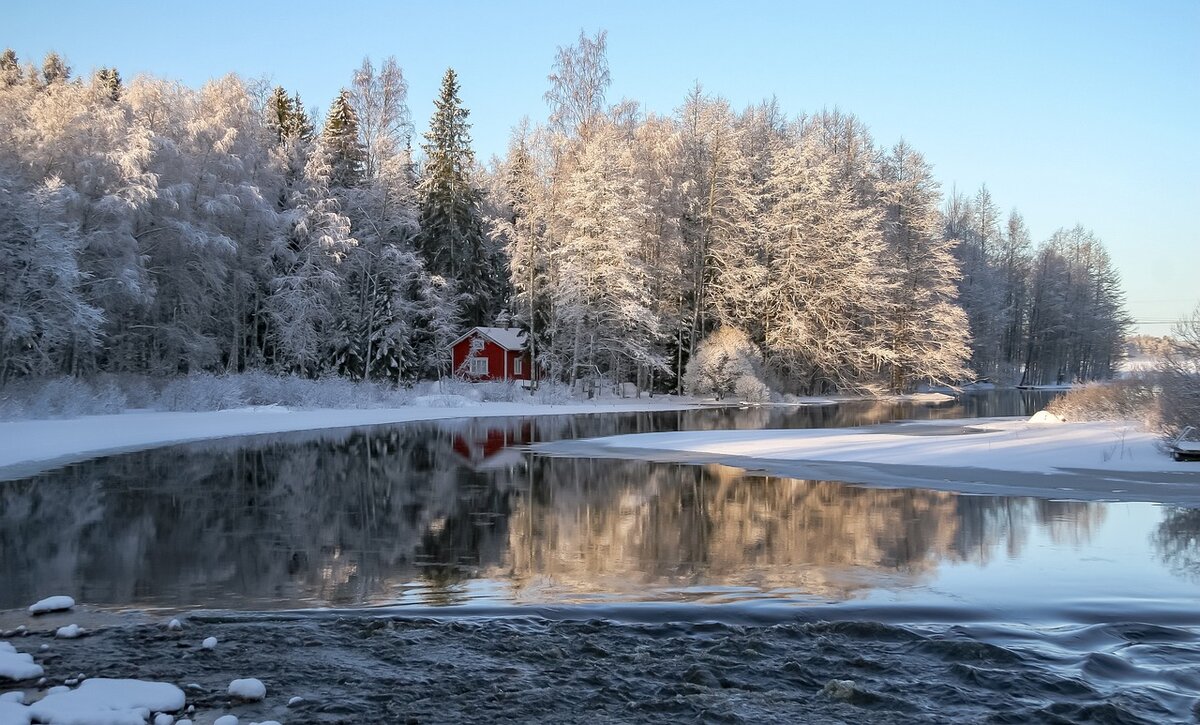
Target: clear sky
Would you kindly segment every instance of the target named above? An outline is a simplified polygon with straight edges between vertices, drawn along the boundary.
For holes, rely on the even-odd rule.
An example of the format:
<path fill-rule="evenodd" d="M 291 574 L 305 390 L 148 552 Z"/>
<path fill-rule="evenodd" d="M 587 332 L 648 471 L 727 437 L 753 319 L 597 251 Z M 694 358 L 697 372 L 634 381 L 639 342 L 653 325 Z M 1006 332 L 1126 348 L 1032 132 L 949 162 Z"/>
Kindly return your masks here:
<path fill-rule="evenodd" d="M 410 84 L 409 102 L 418 133 L 424 130 L 444 68 L 457 69 L 480 159 L 503 152 L 509 130 L 522 116 L 543 120 L 548 112 L 542 98 L 557 46 L 573 43 L 581 30 L 607 29 L 612 80 L 609 99 L 635 98 L 649 111 L 671 113 L 696 81 L 740 107 L 774 95 L 789 114 L 836 106 L 860 116 L 884 145 L 903 137 L 926 155 L 944 186 L 973 192 L 985 182 L 1002 208 L 1019 208 L 1038 242 L 1059 227 L 1082 223 L 1102 237 L 1124 277 L 1130 310 L 1146 332 L 1164 333 L 1169 325 L 1151 324 L 1183 317 L 1200 298 L 1200 1 L 1080 2 L 752 2 L 395 2 L 92 2 L 14 2 L 5 11 L 0 46 L 11 46 L 23 60 L 37 60 L 51 48 L 63 54 L 78 72 L 113 65 L 127 78 L 146 71 L 194 85 L 232 71 L 248 77 L 267 77 L 323 109 L 367 54 L 376 60 L 395 54 Z"/>

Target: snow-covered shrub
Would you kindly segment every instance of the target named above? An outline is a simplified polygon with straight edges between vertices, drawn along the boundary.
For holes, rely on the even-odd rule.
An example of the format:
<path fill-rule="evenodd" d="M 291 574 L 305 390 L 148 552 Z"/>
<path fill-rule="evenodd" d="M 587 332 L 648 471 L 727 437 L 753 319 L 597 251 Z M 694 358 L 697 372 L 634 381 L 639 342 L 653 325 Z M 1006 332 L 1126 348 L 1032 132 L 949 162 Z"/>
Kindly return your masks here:
<path fill-rule="evenodd" d="M 772 392 L 766 384 L 752 375 L 741 375 L 735 383 L 733 393 L 739 400 L 756 403 L 768 403 L 772 401 Z"/>
<path fill-rule="evenodd" d="M 219 376 L 206 373 L 195 373 L 190 375 L 170 380 L 164 387 L 155 406 L 158 410 L 179 411 L 213 411 L 244 407 L 246 403 L 243 396 L 241 384 L 236 380 L 236 376 Z"/>
<path fill-rule="evenodd" d="M 753 402 L 766 402 L 770 397 L 770 390 L 761 378 L 762 356 L 758 349 L 745 333 L 736 328 L 722 326 L 699 344 L 685 371 L 684 382 L 686 390 L 693 395 L 713 395 L 719 400 L 732 394 Z"/>
<path fill-rule="evenodd" d="M 1152 379 L 1144 377 L 1138 377 L 1083 385 L 1073 388 L 1050 402 L 1046 407 L 1047 411 L 1056 415 L 1069 422 L 1135 420 L 1151 426 L 1158 422 L 1158 403 Z"/>

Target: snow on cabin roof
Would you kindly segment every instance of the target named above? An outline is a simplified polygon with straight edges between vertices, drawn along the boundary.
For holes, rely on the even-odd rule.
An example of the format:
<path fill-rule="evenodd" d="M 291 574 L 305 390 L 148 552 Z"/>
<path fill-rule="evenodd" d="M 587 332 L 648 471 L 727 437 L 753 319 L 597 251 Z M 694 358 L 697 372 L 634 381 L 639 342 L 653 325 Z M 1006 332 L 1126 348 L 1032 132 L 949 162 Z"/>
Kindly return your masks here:
<path fill-rule="evenodd" d="M 474 333 L 478 332 L 491 340 L 498 345 L 508 350 L 515 351 L 525 350 L 526 344 L 526 336 L 525 331 L 519 328 L 473 327 L 453 342 L 452 346 L 465 339 Z"/>

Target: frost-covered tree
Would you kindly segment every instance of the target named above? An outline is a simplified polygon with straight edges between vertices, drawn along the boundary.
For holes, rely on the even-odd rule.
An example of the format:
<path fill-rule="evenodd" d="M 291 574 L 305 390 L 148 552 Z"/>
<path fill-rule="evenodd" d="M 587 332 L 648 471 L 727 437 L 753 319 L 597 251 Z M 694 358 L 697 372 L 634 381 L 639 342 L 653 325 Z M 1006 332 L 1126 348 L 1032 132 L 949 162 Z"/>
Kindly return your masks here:
<path fill-rule="evenodd" d="M 365 152 L 365 175 L 374 179 L 384 173 L 383 165 L 404 153 L 411 136 L 411 121 L 407 101 L 408 84 L 394 56 L 388 56 L 377 71 L 369 58 L 365 58 L 354 74 L 351 98 L 358 121 L 360 138 Z"/>
<path fill-rule="evenodd" d="M 790 387 L 806 393 L 819 393 L 833 389 L 869 386 L 882 353 L 873 322 L 881 318 L 890 285 L 878 266 L 884 249 L 877 210 L 859 207 L 851 187 L 837 180 L 838 166 L 814 135 L 802 134 L 797 144 L 780 150 L 775 156 L 768 189 L 773 203 L 764 220 L 769 244 L 766 255 L 767 280 L 760 297 L 765 356 L 769 367 Z"/>
<path fill-rule="evenodd" d="M 966 317 L 957 303 L 958 265 L 953 253 L 953 241 L 942 236 L 942 221 L 938 208 L 940 193 L 931 169 L 920 154 L 901 140 L 881 162 L 878 187 L 884 213 L 882 218 L 885 247 L 882 258 L 882 269 L 889 282 L 880 329 L 884 351 L 883 368 L 893 393 L 905 393 L 919 380 L 953 384 L 969 375 L 964 365 L 969 355 L 969 332 Z"/>
<path fill-rule="evenodd" d="M 466 325 L 486 324 L 495 313 L 495 294 L 499 281 L 494 278 L 494 265 L 489 253 L 491 248 L 485 236 L 480 208 L 480 192 L 472 182 L 474 155 L 470 145 L 468 110 L 461 105 L 457 76 L 453 69 L 448 69 L 444 76 L 424 146 L 425 160 L 419 187 L 420 205 L 420 225 L 419 248 L 430 272 L 442 276 L 455 286 L 460 317 Z"/>
<path fill-rule="evenodd" d="M 651 309 L 648 275 L 635 250 L 645 247 L 647 230 L 646 217 L 649 204 L 644 186 L 629 172 L 630 155 L 619 129 L 610 124 L 597 126 L 582 148 L 572 175 L 564 185 L 560 213 L 564 236 L 551 253 L 556 270 L 552 284 L 555 315 L 551 332 L 559 365 L 571 382 L 585 380 L 590 390 L 601 375 L 623 380 L 640 367 L 662 367 L 663 361 L 654 353 L 654 343 L 659 333 L 659 321 Z"/>
<path fill-rule="evenodd" d="M 14 189 L 15 179 L 4 174 L 0 179 L 0 384 L 16 375 L 41 375 L 78 372 L 77 363 L 80 358 L 88 357 L 100 340 L 102 312 L 87 303 L 81 291 L 84 276 L 77 265 L 81 240 L 65 209 L 74 199 L 74 193 L 58 179 L 51 179 L 39 188 L 24 194 Z"/>
<path fill-rule="evenodd" d="M 675 369 L 680 371 L 701 337 L 716 322 L 728 325 L 743 323 L 752 315 L 754 292 L 762 286 L 761 266 L 755 259 L 761 224 L 759 213 L 763 188 L 754 177 L 747 125 L 739 121 L 725 99 L 706 96 L 697 84 L 676 114 L 680 130 L 680 192 L 683 208 L 679 227 L 683 243 L 678 321 L 674 324 L 676 343 Z"/>
<path fill-rule="evenodd" d="M 587 138 L 592 128 L 602 121 L 605 108 L 605 95 L 611 80 L 606 52 L 607 42 L 606 31 L 600 30 L 592 38 L 581 30 L 576 45 L 558 48 L 552 72 L 548 77 L 550 87 L 544 97 L 551 108 L 550 125 L 562 136 Z"/>
<path fill-rule="evenodd" d="M 1174 326 L 1163 362 L 1161 378 L 1161 415 L 1164 432 L 1168 437 L 1177 436 L 1183 428 L 1189 425 L 1195 426 L 1200 419 L 1200 303 L 1189 316 Z"/>

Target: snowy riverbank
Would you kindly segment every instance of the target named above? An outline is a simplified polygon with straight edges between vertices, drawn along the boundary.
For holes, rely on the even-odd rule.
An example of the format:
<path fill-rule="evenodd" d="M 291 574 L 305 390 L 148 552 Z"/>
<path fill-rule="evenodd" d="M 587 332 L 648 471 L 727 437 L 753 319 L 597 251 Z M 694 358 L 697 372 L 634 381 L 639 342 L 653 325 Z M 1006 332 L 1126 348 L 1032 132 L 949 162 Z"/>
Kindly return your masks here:
<path fill-rule="evenodd" d="M 752 430 L 651 433 L 549 443 L 536 447 L 540 452 L 567 456 L 629 458 L 692 463 L 717 463 L 793 477 L 901 487 L 914 486 L 983 494 L 1032 495 L 1074 499 L 1148 501 L 1200 506 L 1200 464 L 1175 462 L 1161 448 L 1156 435 L 1130 423 L 1036 423 L 1023 419 L 979 419 L 901 423 L 850 429 Z"/>
<path fill-rule="evenodd" d="M 690 409 L 699 406 L 695 401 L 668 396 L 637 399 L 619 399 L 561 404 L 478 402 L 457 396 L 425 396 L 404 407 L 373 409 L 293 409 L 271 405 L 209 412 L 138 412 L 59 419 L 0 422 L 0 481 L 28 477 L 51 468 L 104 455 L 148 449 L 163 445 L 226 437 L 447 419 L 541 415 L 568 415 Z"/>

